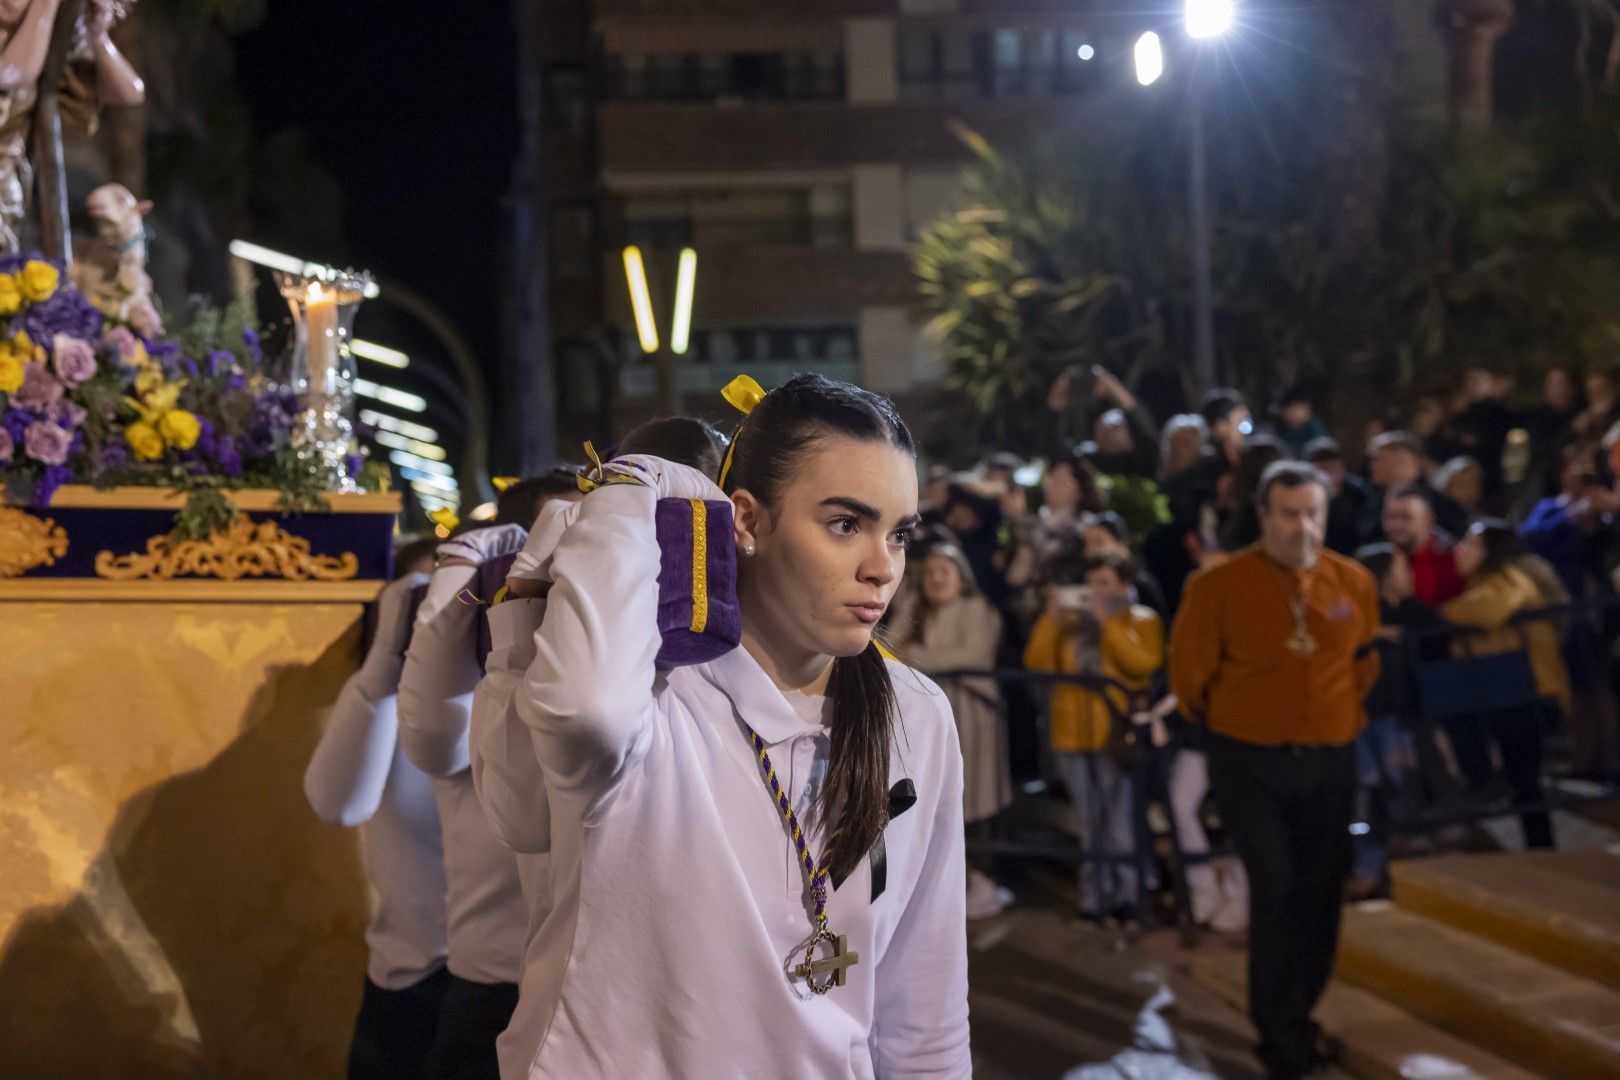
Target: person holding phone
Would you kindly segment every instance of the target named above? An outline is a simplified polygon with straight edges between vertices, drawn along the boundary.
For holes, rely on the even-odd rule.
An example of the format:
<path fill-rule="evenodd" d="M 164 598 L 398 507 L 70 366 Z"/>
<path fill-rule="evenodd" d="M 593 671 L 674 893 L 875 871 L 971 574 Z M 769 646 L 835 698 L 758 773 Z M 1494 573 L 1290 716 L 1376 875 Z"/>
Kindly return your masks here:
<path fill-rule="evenodd" d="M 1081 919 L 1132 918 L 1137 905 L 1139 884 L 1133 863 L 1109 861 L 1134 852 L 1131 780 L 1109 747 L 1117 748 L 1116 716 L 1129 716 L 1132 704 L 1123 689 L 1060 683 L 1051 688 L 1051 743 L 1077 815 L 1081 850 L 1079 913 Z M 1072 561 L 1059 569 L 1058 582 L 1050 588 L 1047 609 L 1037 621 L 1025 651 L 1025 665 L 1032 671 L 1056 674 L 1104 676 L 1131 690 L 1144 689 L 1164 661 L 1163 623 L 1155 612 L 1137 603 L 1130 584 L 1134 574 L 1128 557 L 1114 553 L 1078 564 Z"/>

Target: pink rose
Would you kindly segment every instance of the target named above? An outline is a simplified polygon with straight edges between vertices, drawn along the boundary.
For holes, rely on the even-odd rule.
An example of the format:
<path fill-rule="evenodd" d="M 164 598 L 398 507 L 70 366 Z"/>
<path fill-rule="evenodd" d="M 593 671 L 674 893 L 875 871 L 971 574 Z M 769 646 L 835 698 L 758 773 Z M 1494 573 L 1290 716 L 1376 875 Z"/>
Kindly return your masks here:
<path fill-rule="evenodd" d="M 104 342 L 115 347 L 121 363 L 128 364 L 135 363 L 138 340 L 135 336 L 126 326 L 118 325 L 104 333 Z"/>
<path fill-rule="evenodd" d="M 88 411 L 83 407 L 69 400 L 63 399 L 54 404 L 46 413 L 47 418 L 65 428 L 71 429 L 80 426 L 87 417 Z"/>
<path fill-rule="evenodd" d="M 66 461 L 72 437 L 65 429 L 47 419 L 30 424 L 25 433 L 25 447 L 27 455 L 46 465 L 60 465 Z"/>
<path fill-rule="evenodd" d="M 0 427 L 0 463 L 8 463 L 12 460 L 14 452 L 14 441 L 9 431 L 3 427 Z"/>
<path fill-rule="evenodd" d="M 64 391 L 63 384 L 40 363 L 30 362 L 24 364 L 24 376 L 21 386 L 12 396 L 12 404 L 46 414 L 62 399 Z"/>
<path fill-rule="evenodd" d="M 89 342 L 64 334 L 56 334 L 52 341 L 51 350 L 56 373 L 67 387 L 76 387 L 95 375 L 97 368 L 94 348 Z"/>

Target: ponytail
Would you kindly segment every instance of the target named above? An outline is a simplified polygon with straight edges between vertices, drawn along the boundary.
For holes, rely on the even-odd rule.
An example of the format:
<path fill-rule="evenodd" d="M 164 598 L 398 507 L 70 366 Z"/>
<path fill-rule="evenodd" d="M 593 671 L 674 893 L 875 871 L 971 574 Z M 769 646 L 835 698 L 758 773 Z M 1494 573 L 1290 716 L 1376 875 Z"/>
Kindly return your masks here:
<path fill-rule="evenodd" d="M 827 831 L 831 875 L 835 883 L 849 877 L 887 824 L 889 755 L 896 708 L 895 695 L 886 663 L 874 641 L 858 655 L 834 659 L 828 686 L 832 704 L 831 754 L 820 806 L 822 820 L 831 823 Z"/>

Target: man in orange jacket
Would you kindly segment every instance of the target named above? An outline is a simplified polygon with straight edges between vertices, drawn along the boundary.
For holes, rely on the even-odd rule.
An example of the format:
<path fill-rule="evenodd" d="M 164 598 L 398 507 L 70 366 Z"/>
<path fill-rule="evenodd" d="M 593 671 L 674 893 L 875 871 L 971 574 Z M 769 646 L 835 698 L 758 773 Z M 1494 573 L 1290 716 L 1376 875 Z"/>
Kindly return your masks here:
<path fill-rule="evenodd" d="M 1342 891 L 1352 860 L 1350 827 L 1355 787 L 1353 742 L 1365 723 L 1364 698 L 1376 679 L 1379 662 L 1371 646 L 1379 625 L 1376 583 L 1358 563 L 1323 549 L 1328 491 L 1326 477 L 1302 462 L 1279 462 L 1264 472 L 1258 496 L 1262 530 L 1261 541 L 1189 581 L 1171 640 L 1170 683 L 1186 716 L 1210 729 L 1210 773 L 1221 814 L 1242 858 L 1250 883 L 1249 1013 L 1261 1039 L 1259 1054 L 1271 1077 L 1287 1080 L 1306 1075 L 1324 1064 L 1325 1046 L 1311 1014 L 1331 975 L 1338 936 Z"/>

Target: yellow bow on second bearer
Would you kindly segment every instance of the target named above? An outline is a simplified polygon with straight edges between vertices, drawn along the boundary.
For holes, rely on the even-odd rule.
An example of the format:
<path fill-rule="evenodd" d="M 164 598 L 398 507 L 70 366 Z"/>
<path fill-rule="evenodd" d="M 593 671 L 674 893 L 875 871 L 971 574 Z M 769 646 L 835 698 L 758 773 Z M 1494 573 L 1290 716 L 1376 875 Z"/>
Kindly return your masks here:
<path fill-rule="evenodd" d="M 498 476 L 491 478 L 491 485 L 498 494 L 503 493 L 518 482 L 520 478 L 512 476 Z"/>
<path fill-rule="evenodd" d="M 427 515 L 428 519 L 436 525 L 443 527 L 448 532 L 453 532 L 459 523 L 459 517 L 454 510 L 447 507 L 441 507 L 431 511 Z"/>
<path fill-rule="evenodd" d="M 726 385 L 721 392 L 723 398 L 746 417 L 753 411 L 766 396 L 766 392 L 757 381 L 747 375 L 739 375 Z M 718 478 L 718 484 L 723 488 L 731 468 L 737 438 L 741 431 L 740 426 L 734 433 L 728 446 Z"/>

